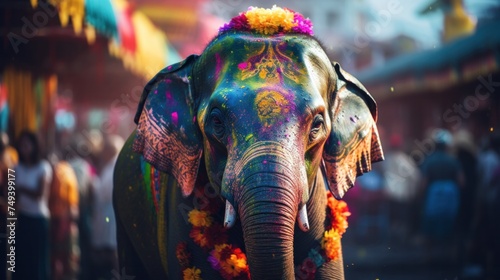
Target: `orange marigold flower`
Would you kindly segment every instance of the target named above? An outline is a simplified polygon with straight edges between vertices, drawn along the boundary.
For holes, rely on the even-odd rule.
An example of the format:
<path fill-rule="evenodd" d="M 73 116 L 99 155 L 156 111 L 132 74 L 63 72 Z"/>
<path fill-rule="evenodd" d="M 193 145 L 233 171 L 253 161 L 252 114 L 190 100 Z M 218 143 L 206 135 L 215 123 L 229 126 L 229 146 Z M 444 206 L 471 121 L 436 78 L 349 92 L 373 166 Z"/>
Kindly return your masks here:
<path fill-rule="evenodd" d="M 289 32 L 294 27 L 298 24 L 294 22 L 294 13 L 288 10 L 277 7 L 274 5 L 271 9 L 257 8 L 252 8 L 245 13 L 248 23 L 251 29 L 255 30 L 259 33 L 264 34 L 274 34 L 278 32 Z"/>
<path fill-rule="evenodd" d="M 341 254 L 340 238 L 341 238 L 339 233 L 334 229 L 325 232 L 321 242 L 321 246 L 324 251 L 325 251 L 325 255 L 330 259 L 332 260 L 336 260 L 340 258 Z"/>
<path fill-rule="evenodd" d="M 331 222 L 332 224 L 332 228 L 337 230 L 337 232 L 341 235 L 346 232 L 347 226 L 348 228 L 347 218 L 350 214 L 348 207 L 346 202 L 341 200 L 337 200 L 328 192 L 327 200 L 327 204 L 330 211 Z"/>
<path fill-rule="evenodd" d="M 246 259 L 242 258 L 238 258 L 238 256 L 234 254 L 231 254 L 230 258 L 227 259 L 221 263 L 221 267 L 229 274 L 234 277 L 238 276 L 242 272 L 246 270 L 247 268 L 247 264 Z"/>
<path fill-rule="evenodd" d="M 191 267 L 193 268 L 187 268 L 183 270 L 183 279 L 186 280 L 202 280 L 201 275 L 201 270 L 195 267 Z"/>
<path fill-rule="evenodd" d="M 232 245 L 224 244 L 215 245 L 215 249 L 211 252 L 211 256 L 217 260 L 217 264 L 216 267 L 218 267 L 220 272 L 224 279 L 249 279 L 249 270 L 246 257 L 240 248 L 232 248 Z"/>
<path fill-rule="evenodd" d="M 193 227 L 191 230 L 189 235 L 193 240 L 196 244 L 203 248 L 208 248 L 208 245 L 209 243 L 205 233 L 205 228 L 201 227 Z"/>
<path fill-rule="evenodd" d="M 193 226 L 198 227 L 203 227 L 201 226 L 207 227 L 211 225 L 213 220 L 213 219 L 207 211 L 200 211 L 196 209 L 194 209 L 189 212 L 188 216 L 189 216 L 188 220 Z"/>

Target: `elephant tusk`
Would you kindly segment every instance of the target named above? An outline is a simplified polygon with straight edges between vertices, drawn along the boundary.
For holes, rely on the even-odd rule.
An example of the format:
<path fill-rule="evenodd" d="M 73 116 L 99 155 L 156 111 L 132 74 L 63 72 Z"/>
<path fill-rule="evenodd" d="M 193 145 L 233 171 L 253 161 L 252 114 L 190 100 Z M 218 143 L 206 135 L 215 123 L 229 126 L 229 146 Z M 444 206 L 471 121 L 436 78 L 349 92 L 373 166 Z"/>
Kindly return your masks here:
<path fill-rule="evenodd" d="M 232 227 L 234 224 L 236 219 L 235 210 L 234 208 L 228 200 L 226 200 L 225 212 L 224 219 L 224 227 L 228 229 Z"/>
<path fill-rule="evenodd" d="M 306 232 L 309 230 L 309 223 L 308 221 L 307 208 L 305 203 L 299 211 L 297 219 L 299 228 L 303 231 Z"/>

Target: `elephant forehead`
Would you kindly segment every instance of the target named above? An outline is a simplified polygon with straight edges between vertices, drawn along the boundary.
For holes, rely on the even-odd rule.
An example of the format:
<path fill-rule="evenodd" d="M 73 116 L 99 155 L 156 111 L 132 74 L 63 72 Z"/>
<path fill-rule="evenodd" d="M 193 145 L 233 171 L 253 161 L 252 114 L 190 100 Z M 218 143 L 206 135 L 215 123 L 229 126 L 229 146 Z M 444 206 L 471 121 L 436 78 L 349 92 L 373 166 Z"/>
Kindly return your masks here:
<path fill-rule="evenodd" d="M 313 38 L 296 35 L 269 36 L 265 37 L 246 34 L 239 34 L 228 36 L 223 36 L 214 40 L 203 54 L 203 70 L 213 74 L 206 76 L 215 87 L 224 82 L 232 81 L 249 83 L 284 84 L 294 84 L 298 85 L 308 83 L 310 79 L 310 60 L 312 56 L 319 57 L 328 62 L 325 54 Z"/>

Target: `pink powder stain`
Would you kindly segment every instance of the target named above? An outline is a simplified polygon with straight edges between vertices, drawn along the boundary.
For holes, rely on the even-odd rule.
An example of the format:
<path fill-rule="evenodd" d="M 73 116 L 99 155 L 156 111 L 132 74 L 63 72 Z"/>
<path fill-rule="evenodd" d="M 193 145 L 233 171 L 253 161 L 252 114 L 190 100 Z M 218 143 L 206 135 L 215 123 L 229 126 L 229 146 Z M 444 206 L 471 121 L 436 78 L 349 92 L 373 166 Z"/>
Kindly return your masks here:
<path fill-rule="evenodd" d="M 172 122 L 177 126 L 178 122 L 178 113 L 176 112 L 172 112 L 174 113 L 171 113 Z"/>
<path fill-rule="evenodd" d="M 164 81 L 168 84 L 169 84 L 173 81 L 171 79 L 167 79 Z"/>
<path fill-rule="evenodd" d="M 166 92 L 166 98 L 168 99 L 172 99 L 172 97 L 171 92 L 167 91 L 169 92 Z"/>
<path fill-rule="evenodd" d="M 239 69 L 242 70 L 246 69 L 248 65 L 248 62 L 241 62 L 243 63 L 239 63 L 238 66 Z"/>
<path fill-rule="evenodd" d="M 154 94 L 157 94 L 158 92 L 158 90 L 156 90 L 155 89 Z"/>
<path fill-rule="evenodd" d="M 195 117 L 197 116 L 194 116 L 192 121 L 194 122 L 192 123 L 196 123 L 197 118 Z"/>
<path fill-rule="evenodd" d="M 222 69 L 222 62 L 220 56 L 220 54 L 218 53 L 215 54 L 216 64 L 216 77 L 217 79 L 220 75 L 220 73 Z"/>

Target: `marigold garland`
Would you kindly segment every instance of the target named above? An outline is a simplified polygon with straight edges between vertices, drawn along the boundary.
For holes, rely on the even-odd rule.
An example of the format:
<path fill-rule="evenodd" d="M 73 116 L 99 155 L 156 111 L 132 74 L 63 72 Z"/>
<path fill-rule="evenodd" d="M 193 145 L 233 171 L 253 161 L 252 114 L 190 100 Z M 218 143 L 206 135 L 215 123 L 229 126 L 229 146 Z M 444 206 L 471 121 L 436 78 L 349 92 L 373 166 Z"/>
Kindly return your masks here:
<path fill-rule="evenodd" d="M 312 24 L 308 18 L 304 18 L 301 14 L 286 8 L 280 8 L 275 5 L 270 9 L 251 7 L 245 12 L 241 13 L 237 16 L 232 18 L 230 22 L 221 27 L 218 31 L 221 33 L 232 30 L 237 31 L 248 31 L 266 35 L 282 34 L 287 33 L 296 33 L 309 35 L 313 35 Z"/>
<path fill-rule="evenodd" d="M 309 251 L 308 256 L 302 263 L 295 268 L 296 279 L 314 279 L 316 269 L 325 263 L 340 259 L 341 255 L 341 248 L 340 241 L 341 237 L 348 227 L 347 218 L 350 214 L 347 204 L 343 201 L 336 200 L 329 191 L 327 195 L 326 222 L 326 230 L 321 241 L 320 246 L 313 248 Z"/>
<path fill-rule="evenodd" d="M 201 276 L 201 271 L 199 268 L 193 267 L 191 268 L 187 268 L 183 270 L 183 279 L 186 280 L 202 280 Z"/>
<path fill-rule="evenodd" d="M 219 272 L 224 279 L 250 279 L 250 274 L 246 256 L 240 248 L 234 245 L 227 243 L 228 238 L 226 230 L 221 224 L 213 220 L 212 216 L 216 210 L 202 211 L 194 209 L 188 213 L 189 221 L 192 225 L 190 236 L 194 242 L 196 244 L 205 250 L 210 252 L 207 260 L 213 269 Z M 318 268 L 326 263 L 340 259 L 341 255 L 341 251 L 340 240 L 342 235 L 348 227 L 347 218 L 350 214 L 347 205 L 344 201 L 338 201 L 328 192 L 327 196 L 326 219 L 325 231 L 319 245 L 309 251 L 307 258 L 299 265 L 295 269 L 295 273 L 296 279 L 313 279 Z M 188 250 L 186 242 L 180 242 L 176 249 L 176 256 L 183 270 L 183 280 L 201 280 L 201 270 L 191 265 L 191 255 Z M 210 203 L 217 203 L 215 200 Z M 216 207 L 212 209 L 217 209 L 220 207 Z"/>
<path fill-rule="evenodd" d="M 188 220 L 193 226 L 198 227 L 209 227 L 212 223 L 213 219 L 207 211 L 201 211 L 194 209 L 188 213 Z"/>
<path fill-rule="evenodd" d="M 211 264 L 212 268 L 220 272 L 222 277 L 225 279 L 232 279 L 236 278 L 241 279 L 250 279 L 249 268 L 247 262 L 246 255 L 237 247 L 233 248 L 232 245 L 226 244 L 222 244 L 220 245 L 215 245 L 215 249 L 211 251 L 210 255 L 208 258 L 209 263 Z"/>

